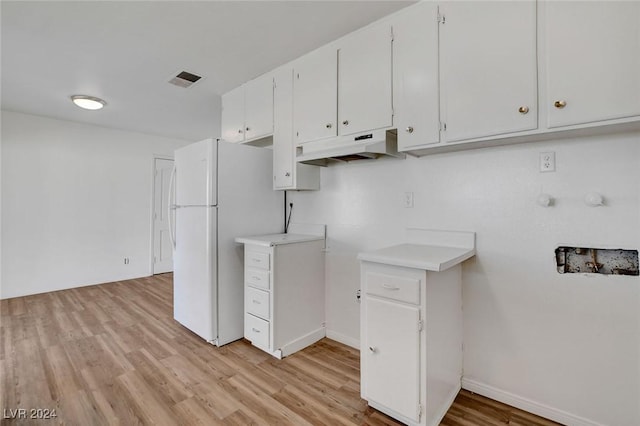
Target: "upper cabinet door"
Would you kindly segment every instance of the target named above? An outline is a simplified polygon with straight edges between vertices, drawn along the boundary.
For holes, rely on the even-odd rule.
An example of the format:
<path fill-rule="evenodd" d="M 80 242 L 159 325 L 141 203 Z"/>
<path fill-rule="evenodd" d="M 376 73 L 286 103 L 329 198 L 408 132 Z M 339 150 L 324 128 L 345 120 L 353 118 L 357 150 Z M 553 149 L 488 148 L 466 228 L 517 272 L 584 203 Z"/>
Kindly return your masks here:
<path fill-rule="evenodd" d="M 393 113 L 392 106 L 392 38 L 391 27 L 387 22 L 370 27 L 344 38 L 339 50 L 338 95 L 338 116 L 339 134 L 344 135 L 392 126 Z"/>
<path fill-rule="evenodd" d="M 240 86 L 230 91 L 222 96 L 222 107 L 221 126 L 222 130 L 221 134 L 222 140 L 229 142 L 240 142 L 244 141 L 245 124 L 244 119 L 244 113 L 245 93 L 244 86 Z"/>
<path fill-rule="evenodd" d="M 273 113 L 274 109 L 273 102 L 273 89 L 274 84 L 272 75 L 268 73 L 248 82 L 244 85 L 245 89 L 245 140 L 250 140 L 269 135 L 273 133 Z"/>
<path fill-rule="evenodd" d="M 442 120 L 446 126 L 443 136 L 447 142 L 458 141 L 536 129 L 537 125 L 536 10 L 535 1 L 455 2 L 443 2 L 440 7 L 441 21 L 440 25 L 441 105 Z"/>
<path fill-rule="evenodd" d="M 589 1 L 575 2 L 545 1 L 546 37 L 545 49 L 546 53 L 548 124 L 550 128 L 640 115 L 640 1 Z"/>
<path fill-rule="evenodd" d="M 317 50 L 299 59 L 294 66 L 294 131 L 296 138 L 296 143 L 302 143 L 330 137 L 337 135 L 337 53 L 335 49 L 330 47 Z"/>
<path fill-rule="evenodd" d="M 438 72 L 438 40 L 437 7 L 435 3 L 423 2 L 411 8 L 408 12 L 396 15 L 393 20 L 393 88 L 395 120 L 398 130 L 397 138 L 399 151 L 413 149 L 427 145 L 438 143 L 440 138 Z"/>
<path fill-rule="evenodd" d="M 294 168 L 295 148 L 293 144 L 292 130 L 293 104 L 292 99 L 293 95 L 292 90 L 293 83 L 292 72 L 292 68 L 286 67 L 277 71 L 274 76 L 275 85 L 274 92 L 274 126 L 273 149 L 273 161 L 274 189 L 287 189 L 292 187 L 294 182 Z"/>

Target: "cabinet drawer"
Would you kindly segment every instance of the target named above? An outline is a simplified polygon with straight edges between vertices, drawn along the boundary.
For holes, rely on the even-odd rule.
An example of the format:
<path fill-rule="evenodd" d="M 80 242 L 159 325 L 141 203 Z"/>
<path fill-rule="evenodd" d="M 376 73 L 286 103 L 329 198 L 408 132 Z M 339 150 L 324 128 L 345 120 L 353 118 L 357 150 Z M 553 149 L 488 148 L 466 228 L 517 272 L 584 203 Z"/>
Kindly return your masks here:
<path fill-rule="evenodd" d="M 270 294 L 268 292 L 250 287 L 245 287 L 245 311 L 264 319 L 270 319 L 270 303 L 269 298 Z"/>
<path fill-rule="evenodd" d="M 260 269 L 265 270 L 270 270 L 270 257 L 269 253 L 263 253 L 251 251 L 247 251 L 245 258 L 245 265 L 248 267 Z"/>
<path fill-rule="evenodd" d="M 420 304 L 420 280 L 415 278 L 403 277 L 372 272 L 366 272 L 366 293 L 413 304 Z"/>
<path fill-rule="evenodd" d="M 250 314 L 245 314 L 245 338 L 252 342 L 256 346 L 266 349 L 269 347 L 269 322 L 261 319 Z"/>
<path fill-rule="evenodd" d="M 248 285 L 259 288 L 268 289 L 270 288 L 270 274 L 268 271 L 260 270 L 252 268 L 245 268 L 245 281 Z"/>

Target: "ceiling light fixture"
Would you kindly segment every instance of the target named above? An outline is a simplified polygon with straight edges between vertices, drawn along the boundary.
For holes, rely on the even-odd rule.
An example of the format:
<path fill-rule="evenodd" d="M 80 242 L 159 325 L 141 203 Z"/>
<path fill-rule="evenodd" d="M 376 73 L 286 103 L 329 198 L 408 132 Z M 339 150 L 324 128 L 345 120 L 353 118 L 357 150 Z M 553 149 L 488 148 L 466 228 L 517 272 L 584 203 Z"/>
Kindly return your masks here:
<path fill-rule="evenodd" d="M 89 110 L 97 110 L 102 109 L 106 105 L 105 101 L 99 98 L 91 96 L 81 95 L 72 95 L 71 98 L 72 102 L 79 107 Z"/>

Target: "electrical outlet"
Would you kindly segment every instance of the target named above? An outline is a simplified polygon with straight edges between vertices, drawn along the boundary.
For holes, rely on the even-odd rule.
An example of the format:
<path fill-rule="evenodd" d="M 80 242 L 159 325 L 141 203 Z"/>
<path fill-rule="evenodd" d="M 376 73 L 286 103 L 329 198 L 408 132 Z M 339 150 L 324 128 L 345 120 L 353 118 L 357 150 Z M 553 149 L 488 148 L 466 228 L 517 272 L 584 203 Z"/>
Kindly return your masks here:
<path fill-rule="evenodd" d="M 405 192 L 404 195 L 404 207 L 407 208 L 413 208 L 414 206 L 414 193 L 412 192 Z"/>
<path fill-rule="evenodd" d="M 540 152 L 539 162 L 540 172 L 555 172 L 556 169 L 555 152 Z"/>

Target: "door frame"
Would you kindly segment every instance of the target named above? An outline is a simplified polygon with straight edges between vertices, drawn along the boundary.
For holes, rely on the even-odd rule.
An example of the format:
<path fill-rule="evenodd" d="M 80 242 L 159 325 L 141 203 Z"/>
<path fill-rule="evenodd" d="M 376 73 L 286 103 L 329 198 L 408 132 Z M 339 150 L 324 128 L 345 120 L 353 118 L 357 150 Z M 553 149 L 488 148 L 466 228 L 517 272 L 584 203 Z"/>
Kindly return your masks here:
<path fill-rule="evenodd" d="M 153 154 L 151 161 L 150 173 L 151 179 L 151 187 L 150 219 L 150 231 L 149 272 L 149 276 L 154 275 L 154 261 L 155 225 L 154 210 L 156 198 L 155 195 L 155 182 L 156 160 L 166 160 L 175 161 L 174 156 L 170 155 L 157 154 Z"/>

